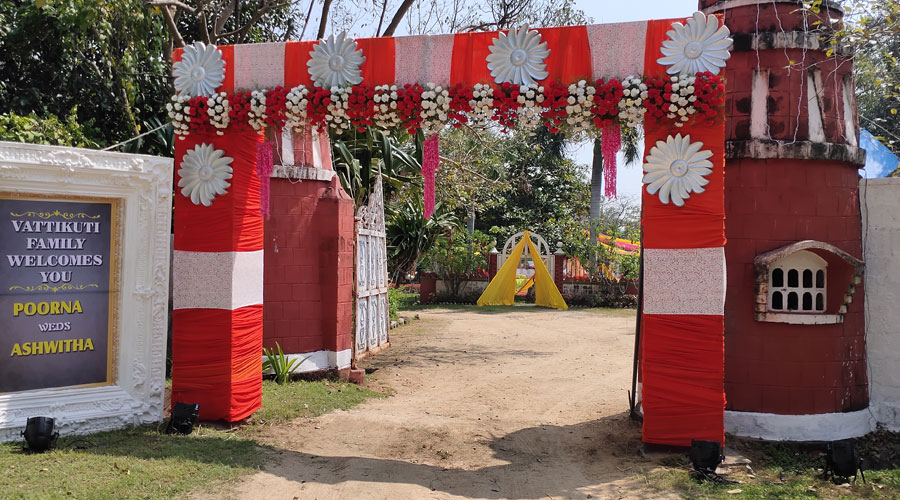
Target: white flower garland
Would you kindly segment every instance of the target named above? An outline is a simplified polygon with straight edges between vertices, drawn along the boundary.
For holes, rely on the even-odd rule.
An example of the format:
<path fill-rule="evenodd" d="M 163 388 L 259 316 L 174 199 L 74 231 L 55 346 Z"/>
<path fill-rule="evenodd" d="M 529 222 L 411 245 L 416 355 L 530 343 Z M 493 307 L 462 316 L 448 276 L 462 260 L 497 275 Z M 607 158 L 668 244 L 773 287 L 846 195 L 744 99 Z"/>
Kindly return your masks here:
<path fill-rule="evenodd" d="M 678 120 L 675 124 L 676 127 L 683 127 L 684 123 L 690 120 L 691 116 L 697 112 L 693 105 L 697 97 L 693 95 L 695 90 L 694 86 L 696 78 L 695 77 L 682 74 L 678 76 L 673 76 L 669 79 L 672 83 L 672 94 L 670 98 L 671 102 L 666 110 L 668 119 Z"/>
<path fill-rule="evenodd" d="M 623 98 L 618 102 L 620 120 L 627 126 L 631 128 L 637 128 L 643 121 L 647 111 L 644 102 L 648 96 L 648 89 L 647 85 L 643 83 L 640 77 L 632 76 L 622 80 L 623 92 Z"/>
<path fill-rule="evenodd" d="M 544 110 L 542 104 L 546 98 L 543 96 L 544 87 L 537 84 L 521 85 L 518 101 L 521 106 L 518 113 L 518 126 L 528 130 L 535 129 L 544 123 L 544 119 L 542 115 Z"/>
<path fill-rule="evenodd" d="M 438 132 L 447 124 L 449 118 L 450 106 L 450 98 L 448 89 L 432 83 L 428 83 L 423 86 L 422 101 L 422 110 L 421 114 L 422 122 L 422 129 L 426 137 Z"/>
<path fill-rule="evenodd" d="M 568 88 L 569 94 L 566 107 L 566 123 L 572 132 L 577 133 L 593 129 L 591 108 L 596 90 L 593 86 L 588 86 L 586 80 L 581 80 L 575 84 L 571 84 Z"/>
<path fill-rule="evenodd" d="M 181 136 L 185 136 L 189 134 L 190 130 L 190 118 L 189 116 L 190 110 L 188 102 L 192 96 L 187 95 L 176 94 L 171 97 L 171 102 L 166 104 L 168 115 L 172 122 L 175 134 Z"/>
<path fill-rule="evenodd" d="M 375 93 L 373 99 L 377 107 L 374 119 L 373 120 L 376 126 L 383 129 L 392 129 L 398 127 L 402 121 L 396 111 L 398 96 L 397 91 L 398 89 L 396 85 L 380 85 L 375 87 Z"/>
<path fill-rule="evenodd" d="M 477 84 L 474 86 L 473 97 L 469 104 L 472 109 L 469 118 L 469 123 L 474 126 L 486 126 L 492 123 L 492 118 L 494 114 L 494 98 L 493 100 L 494 89 L 489 85 Z"/>
<path fill-rule="evenodd" d="M 223 135 L 222 129 L 226 129 L 229 125 L 230 121 L 230 112 L 231 108 L 227 96 L 226 92 L 221 92 L 208 98 L 207 103 L 208 108 L 207 113 L 210 118 L 210 124 L 217 129 L 217 135 Z"/>
<path fill-rule="evenodd" d="M 264 129 L 265 125 L 266 113 L 266 92 L 264 91 L 255 90 L 251 92 L 250 106 L 250 110 L 248 114 L 248 123 L 253 129 L 258 131 Z"/>
<path fill-rule="evenodd" d="M 306 127 L 309 89 L 305 85 L 300 85 L 292 89 L 286 96 L 286 101 L 285 105 L 286 109 L 286 120 L 285 125 L 294 130 L 301 130 Z"/>

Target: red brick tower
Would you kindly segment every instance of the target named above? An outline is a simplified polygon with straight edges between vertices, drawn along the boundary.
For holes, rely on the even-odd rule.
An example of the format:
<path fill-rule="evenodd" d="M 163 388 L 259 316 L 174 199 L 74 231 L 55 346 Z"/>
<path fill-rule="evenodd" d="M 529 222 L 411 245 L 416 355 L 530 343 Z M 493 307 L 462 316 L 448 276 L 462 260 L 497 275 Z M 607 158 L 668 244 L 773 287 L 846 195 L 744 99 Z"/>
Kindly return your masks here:
<path fill-rule="evenodd" d="M 858 194 L 858 169 L 864 163 L 865 152 L 858 148 L 858 130 L 851 61 L 839 52 L 828 56 L 828 46 L 813 29 L 841 20 L 842 12 L 837 2 L 826 1 L 819 14 L 803 14 L 799 0 L 700 0 L 702 11 L 722 15 L 734 38 L 734 48 L 727 66 L 726 184 L 725 189 L 728 280 L 725 313 L 725 384 L 727 400 L 726 431 L 769 439 L 803 440 L 834 439 L 867 433 L 873 427 L 868 411 L 862 282 L 861 221 Z"/>

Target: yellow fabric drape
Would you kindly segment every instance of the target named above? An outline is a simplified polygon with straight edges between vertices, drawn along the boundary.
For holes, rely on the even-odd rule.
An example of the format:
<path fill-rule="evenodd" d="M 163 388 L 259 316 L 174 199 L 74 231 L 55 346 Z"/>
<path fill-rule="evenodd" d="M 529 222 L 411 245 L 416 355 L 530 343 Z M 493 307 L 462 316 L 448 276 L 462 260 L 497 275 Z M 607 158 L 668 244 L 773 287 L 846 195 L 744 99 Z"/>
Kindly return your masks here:
<path fill-rule="evenodd" d="M 539 306 L 549 307 L 565 311 L 568 307 L 564 300 L 553 279 L 549 273 L 537 250 L 528 236 L 527 242 L 530 253 L 533 257 L 535 268 L 535 303 Z"/>
<path fill-rule="evenodd" d="M 516 271 L 526 244 L 527 244 L 535 265 L 535 271 L 534 280 L 536 305 L 564 310 L 569 309 L 531 240 L 529 231 L 525 231 L 521 240 L 514 248 L 509 257 L 489 284 L 476 303 L 480 306 L 489 305 L 513 305 L 516 292 Z"/>
<path fill-rule="evenodd" d="M 477 302 L 478 306 L 491 305 L 513 305 L 516 291 L 516 273 L 518 265 L 525 247 L 526 241 L 530 240 L 527 230 L 525 234 L 518 244 L 514 247 L 509 257 L 503 264 L 480 297 Z"/>

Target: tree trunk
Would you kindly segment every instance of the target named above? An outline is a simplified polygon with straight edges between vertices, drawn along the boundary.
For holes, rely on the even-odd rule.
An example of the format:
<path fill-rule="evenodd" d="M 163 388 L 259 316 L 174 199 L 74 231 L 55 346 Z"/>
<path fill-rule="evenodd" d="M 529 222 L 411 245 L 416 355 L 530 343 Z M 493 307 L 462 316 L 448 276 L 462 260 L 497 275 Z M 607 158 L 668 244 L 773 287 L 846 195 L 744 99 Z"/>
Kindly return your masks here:
<path fill-rule="evenodd" d="M 323 38 L 326 30 L 328 15 L 332 1 L 333 0 L 324 0 L 323 4 L 322 13 L 320 19 L 320 23 L 316 38 L 317 40 Z"/>
<path fill-rule="evenodd" d="M 469 234 L 474 234 L 475 228 L 476 211 L 474 205 L 469 205 L 467 213 L 467 230 Z"/>
<path fill-rule="evenodd" d="M 414 0 L 404 0 L 402 4 L 398 8 L 394 16 L 387 27 L 384 32 L 381 36 L 386 37 L 393 36 L 396 29 L 408 10 L 414 2 Z"/>
<path fill-rule="evenodd" d="M 597 138 L 594 142 L 590 188 L 590 206 L 589 210 L 590 228 L 590 241 L 592 245 L 596 245 L 598 236 L 597 231 L 597 222 L 600 217 L 603 197 L 603 160 L 601 143 L 601 139 Z M 597 263 L 593 261 L 593 256 L 590 265 L 591 275 L 596 267 Z"/>

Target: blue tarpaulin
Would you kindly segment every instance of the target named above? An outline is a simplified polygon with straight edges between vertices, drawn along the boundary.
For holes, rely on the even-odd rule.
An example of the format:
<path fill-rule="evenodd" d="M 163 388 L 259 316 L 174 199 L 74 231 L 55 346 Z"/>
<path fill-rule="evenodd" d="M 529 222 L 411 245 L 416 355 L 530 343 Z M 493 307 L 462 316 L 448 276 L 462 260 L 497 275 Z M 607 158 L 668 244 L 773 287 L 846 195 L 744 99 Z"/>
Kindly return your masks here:
<path fill-rule="evenodd" d="M 867 178 L 878 178 L 887 176 L 900 167 L 900 158 L 875 138 L 869 131 L 862 129 L 860 135 L 860 146 L 867 151 L 866 163 L 860 174 Z"/>

